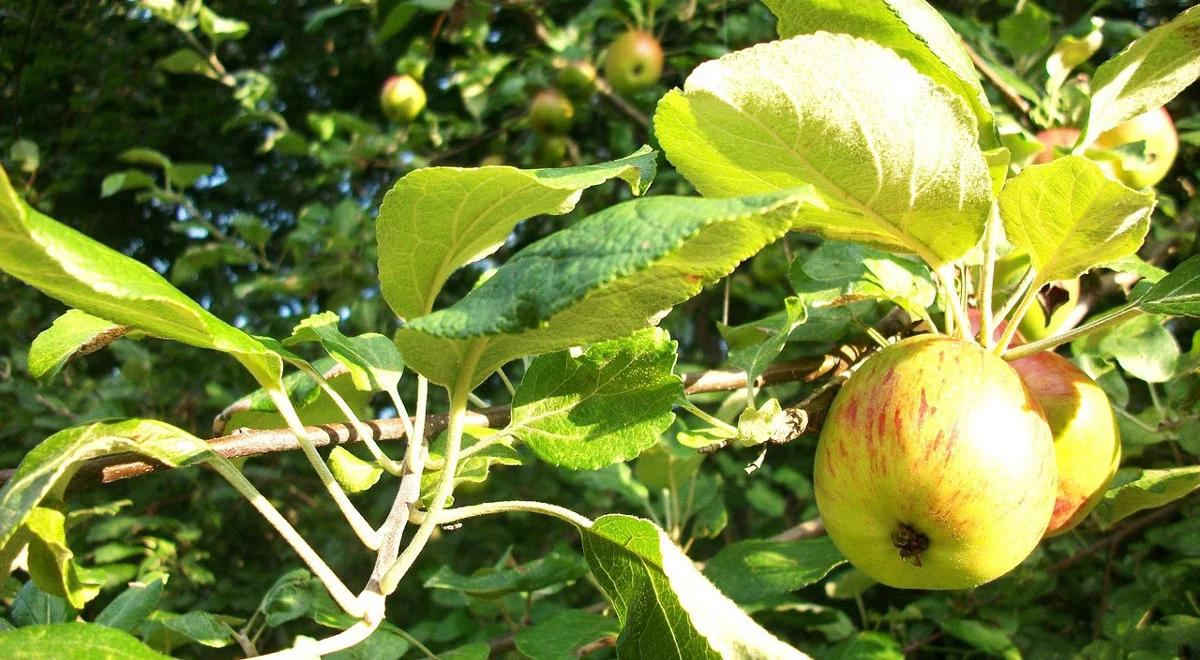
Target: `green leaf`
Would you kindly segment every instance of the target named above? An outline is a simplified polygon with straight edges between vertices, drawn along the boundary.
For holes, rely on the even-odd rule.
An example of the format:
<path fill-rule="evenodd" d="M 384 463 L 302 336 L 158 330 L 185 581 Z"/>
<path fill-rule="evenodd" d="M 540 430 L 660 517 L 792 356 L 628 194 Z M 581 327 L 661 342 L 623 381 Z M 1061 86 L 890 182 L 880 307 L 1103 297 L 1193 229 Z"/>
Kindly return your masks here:
<path fill-rule="evenodd" d="M 1150 383 L 1163 383 L 1173 379 L 1181 353 L 1178 343 L 1172 333 L 1164 326 L 1162 318 L 1149 315 L 1140 315 L 1082 340 L 1080 344 L 1081 353 L 1093 353 L 1108 358 L 1114 358 L 1126 372 L 1135 377 Z"/>
<path fill-rule="evenodd" d="M 1051 281 L 1073 279 L 1096 265 L 1133 254 L 1141 245 L 1148 230 L 1155 199 L 1152 194 L 1135 191 L 1106 177 L 1095 163 L 1081 156 L 1067 156 L 1042 165 L 1031 166 L 1009 181 L 998 199 L 1005 231 L 1010 242 L 1030 255 L 1032 264 L 1037 273 L 1035 286 Z"/>
<path fill-rule="evenodd" d="M 1146 262 L 1134 253 L 1123 258 L 1099 264 L 1099 268 L 1106 268 L 1121 273 L 1131 273 L 1151 283 L 1155 283 L 1167 276 L 1167 271 Z M 1200 260 L 1197 260 L 1196 266 L 1200 269 Z M 1189 263 L 1185 262 L 1181 267 Z M 1200 287 L 1200 283 L 1195 286 Z"/>
<path fill-rule="evenodd" d="M 389 623 L 385 622 L 364 641 L 350 648 L 323 656 L 329 660 L 399 660 L 404 656 L 411 646 L 410 642 L 398 632 L 399 628 Z M 446 658 L 445 654 L 438 657 Z"/>
<path fill-rule="evenodd" d="M 231 622 L 239 622 L 236 618 L 213 614 L 201 611 L 192 611 L 183 615 L 165 619 L 161 622 L 166 628 L 182 635 L 202 645 L 213 648 L 221 648 L 233 643 L 235 632 L 231 626 Z"/>
<path fill-rule="evenodd" d="M 289 347 L 302 342 L 318 342 L 336 360 L 348 369 L 357 389 L 365 391 L 386 391 L 395 390 L 403 372 L 404 364 L 400 354 L 392 340 L 378 333 L 367 333 L 354 337 L 348 337 L 342 334 L 338 328 L 340 318 L 335 312 L 324 312 L 307 318 L 294 328 L 291 336 L 282 342 Z"/>
<path fill-rule="evenodd" d="M 38 588 L 34 582 L 30 581 L 25 584 L 14 598 L 10 613 L 13 621 L 18 627 L 25 627 L 46 624 L 62 623 L 69 620 L 75 615 L 75 611 L 64 599 L 47 593 Z M 0 639 L 4 639 L 8 635 L 0 635 Z"/>
<path fill-rule="evenodd" d="M 141 170 L 131 169 L 109 174 L 102 180 L 100 198 L 106 198 L 123 191 L 144 189 L 154 186 L 155 181 L 153 176 Z"/>
<path fill-rule="evenodd" d="M 1133 514 L 1143 510 L 1162 506 L 1188 495 L 1200 487 L 1200 466 L 1188 466 L 1179 468 L 1142 470 L 1133 480 L 1108 488 L 1093 514 L 1102 524 L 1109 526 Z"/>
<path fill-rule="evenodd" d="M 224 41 L 239 40 L 246 36 L 250 29 L 249 25 L 245 22 L 220 16 L 207 7 L 202 5 L 199 12 L 199 22 L 201 30 L 217 45 Z"/>
<path fill-rule="evenodd" d="M 377 222 L 379 269 L 383 295 L 396 314 L 406 320 L 431 312 L 439 290 L 454 270 L 494 253 L 520 221 L 536 215 L 559 215 L 573 210 L 583 190 L 617 177 L 627 181 L 635 195 L 644 193 L 654 176 L 656 152 L 645 146 L 630 156 L 606 163 L 568 168 L 523 170 L 505 166 L 474 168 L 439 167 L 418 169 L 403 177 L 384 198 Z"/>
<path fill-rule="evenodd" d="M 704 574 L 722 592 L 737 602 L 752 602 L 795 591 L 823 579 L 832 569 L 844 563 L 845 559 L 826 536 L 818 539 L 783 542 L 760 540 L 745 540 L 726 546 L 705 565 Z"/>
<path fill-rule="evenodd" d="M 634 476 L 646 487 L 657 493 L 665 489 L 676 493 L 690 479 L 695 475 L 705 456 L 676 444 L 662 441 L 644 452 L 638 459 L 634 468 Z"/>
<path fill-rule="evenodd" d="M 585 556 L 599 585 L 608 597 L 623 625 L 616 649 L 618 657 L 699 659 L 704 658 L 802 658 L 806 656 L 772 636 L 704 578 L 693 564 L 662 530 L 647 520 L 614 514 L 601 517 L 582 535 Z"/>
<path fill-rule="evenodd" d="M 915 261 L 856 244 L 826 241 L 813 250 L 806 259 L 793 262 L 788 277 L 801 302 L 812 307 L 844 305 L 866 299 L 877 299 L 891 301 L 917 317 L 927 315 L 926 309 L 934 304 L 938 293 L 932 274 L 926 266 Z"/>
<path fill-rule="evenodd" d="M 319 602 L 325 593 L 324 587 L 307 569 L 299 568 L 280 576 L 261 600 L 259 609 L 263 612 L 267 626 L 274 628 L 293 620 L 307 616 L 314 610 L 314 603 Z"/>
<path fill-rule="evenodd" d="M 1194 256 L 1179 265 L 1155 283 L 1136 303 L 1143 309 L 1155 313 L 1185 316 L 1200 316 L 1200 256 Z"/>
<path fill-rule="evenodd" d="M 1014 12 L 997 22 L 997 34 L 1000 44 L 1013 55 L 1019 57 L 1027 57 L 1038 54 L 1050 44 L 1052 26 L 1054 17 L 1042 7 L 1033 2 L 1023 2 L 1018 4 Z"/>
<path fill-rule="evenodd" d="M 25 204 L 13 189 L 5 172 L 0 168 L 0 269 L 74 308 L 114 323 L 140 329 L 152 335 L 227 353 L 239 360 L 264 387 L 279 381 L 282 371 L 282 363 L 279 356 L 245 333 L 223 322 L 171 285 L 154 270 L 43 215 Z"/>
<path fill-rule="evenodd" d="M 519 566 L 503 569 L 485 569 L 470 576 L 458 574 L 447 566 L 443 566 L 423 583 L 426 588 L 460 591 L 473 596 L 492 598 L 515 592 L 526 593 L 574 581 L 586 575 L 587 565 L 578 555 L 559 552 L 554 552 L 546 556 Z"/>
<path fill-rule="evenodd" d="M 463 450 L 469 449 L 478 443 L 486 441 L 488 445 L 481 450 L 472 450 L 472 454 L 459 461 L 454 481 L 455 485 L 463 483 L 482 483 L 486 481 L 493 466 L 509 466 L 522 464 L 522 456 L 513 447 L 511 438 L 503 437 L 498 440 L 489 437 L 498 432 L 494 429 L 467 426 L 464 430 Z M 427 503 L 434 493 L 441 478 L 441 469 L 431 469 L 427 466 L 421 480 L 421 501 Z M 443 460 L 447 433 L 443 432 L 429 446 L 429 456 L 432 461 Z"/>
<path fill-rule="evenodd" d="M 93 353 L 129 332 L 129 328 L 90 315 L 78 310 L 72 309 L 57 318 L 49 328 L 38 335 L 31 344 L 28 359 L 28 372 L 42 383 L 51 381 L 70 360 Z"/>
<path fill-rule="evenodd" d="M 975 68 L 958 35 L 936 10 L 923 0 L 808 0 L 802 3 L 785 0 L 764 0 L 766 4 L 778 18 L 778 33 L 784 38 L 821 31 L 844 34 L 868 40 L 890 49 L 909 62 L 919 72 L 962 98 L 970 107 L 978 123 L 981 140 L 988 146 L 994 146 L 995 134 L 991 109 Z"/>
<path fill-rule="evenodd" d="M 200 163 L 181 163 L 177 164 L 172 164 L 167 170 L 167 174 L 171 184 L 177 188 L 187 188 L 195 184 L 199 179 L 209 176 L 213 173 L 213 166 L 208 164 Z"/>
<path fill-rule="evenodd" d="M 485 642 L 476 642 L 454 648 L 448 651 L 438 653 L 437 657 L 441 660 L 487 660 L 491 655 L 491 647 Z"/>
<path fill-rule="evenodd" d="M 220 78 L 210 63 L 198 52 L 190 48 L 181 48 L 157 61 L 155 65 L 169 73 L 176 74 L 193 74 L 215 79 Z"/>
<path fill-rule="evenodd" d="M 511 421 L 508 430 L 521 439 L 544 461 L 572 469 L 589 470 L 632 459 L 654 444 L 674 420 L 673 404 L 683 392 L 683 382 L 673 372 L 676 356 L 676 345 L 663 330 L 655 328 L 641 331 L 630 337 L 596 344 L 576 358 L 566 351 L 540 356 L 531 363 L 513 397 Z"/>
<path fill-rule="evenodd" d="M 834 646 L 829 656 L 833 660 L 902 660 L 906 657 L 899 643 L 887 634 L 876 632 L 861 632 Z"/>
<path fill-rule="evenodd" d="M 414 320 L 397 333 L 396 341 L 409 366 L 437 384 L 450 385 L 470 362 L 469 381 L 476 385 L 503 364 L 517 357 L 545 353 L 628 335 L 634 331 L 654 324 L 664 311 L 698 293 L 704 285 L 727 275 L 736 265 L 782 235 L 808 196 L 804 190 L 769 195 L 719 200 L 660 196 L 629 201 L 609 208 L 529 246 L 496 271 L 495 275 L 453 306 Z"/>
<path fill-rule="evenodd" d="M 1096 69 L 1090 81 L 1092 94 L 1088 117 L 1078 144 L 1089 145 L 1103 132 L 1127 120 L 1165 104 L 1194 82 L 1200 74 L 1200 43 L 1197 38 L 1200 27 L 1200 5 L 1183 12 L 1173 20 L 1152 30 Z"/>
<path fill-rule="evenodd" d="M 215 456 L 204 441 L 165 423 L 152 420 L 133 419 L 113 422 L 96 422 L 63 430 L 51 436 L 26 454 L 13 475 L 0 491 L 0 548 L 5 545 L 38 504 L 55 488 L 68 482 L 83 461 L 114 453 L 133 452 L 173 466 L 191 465 Z"/>
<path fill-rule="evenodd" d="M 789 297 L 784 300 L 784 310 L 758 321 L 732 327 L 720 323 L 717 328 L 728 346 L 728 360 L 730 364 L 746 372 L 748 381 L 753 383 L 758 377 L 782 351 L 791 332 L 799 325 L 807 321 L 807 308 L 799 298 Z"/>
<path fill-rule="evenodd" d="M 131 585 L 99 613 L 95 620 L 96 624 L 131 632 L 141 624 L 158 606 L 165 582 L 164 578 L 160 577 L 144 585 Z"/>
<path fill-rule="evenodd" d="M 884 249 L 916 254 L 936 268 L 961 257 L 979 242 L 990 206 L 992 185 L 988 167 L 977 141 L 976 122 L 963 101 L 920 73 L 893 51 L 870 42 L 842 35 L 819 33 L 756 46 L 698 66 L 688 78 L 683 91 L 673 90 L 660 101 L 655 117 L 655 129 L 671 162 L 703 195 L 718 197 L 767 192 L 811 184 L 822 202 L 802 209 L 792 228 L 816 232 L 828 238 L 866 243 Z"/>
<path fill-rule="evenodd" d="M 619 631 L 618 622 L 610 617 L 579 610 L 566 610 L 553 615 L 545 620 L 518 631 L 514 639 L 517 650 L 528 657 L 540 660 L 572 660 L 578 656 L 572 654 L 581 647 L 604 637 L 615 637 Z"/>
<path fill-rule="evenodd" d="M 46 658 L 73 658 L 93 660 L 168 660 L 168 656 L 163 655 L 146 646 L 131 634 L 105 626 L 78 622 L 23 627 L 0 635 L 0 656 L 10 660 L 42 660 Z"/>
<path fill-rule="evenodd" d="M 123 162 L 134 165 L 141 165 L 166 170 L 172 165 L 171 159 L 161 152 L 156 150 L 144 147 L 135 147 L 122 152 L 117 158 Z"/>
<path fill-rule="evenodd" d="M 944 621 L 940 625 L 948 634 L 965 642 L 991 656 L 1005 656 L 1016 650 L 1012 641 L 1005 632 L 995 627 L 979 621 L 955 618 Z"/>
<path fill-rule="evenodd" d="M 97 596 L 104 581 L 78 566 L 74 560 L 74 554 L 67 545 L 65 529 L 65 517 L 60 511 L 43 507 L 34 507 L 23 523 L 30 533 L 28 544 L 28 570 L 33 580 L 45 593 L 64 598 L 73 608 L 82 609 L 85 604 Z"/>
<path fill-rule="evenodd" d="M 384 470 L 376 464 L 359 458 L 340 445 L 333 448 L 328 457 L 329 467 L 336 481 L 349 493 L 358 493 L 367 491 L 377 483 Z"/>

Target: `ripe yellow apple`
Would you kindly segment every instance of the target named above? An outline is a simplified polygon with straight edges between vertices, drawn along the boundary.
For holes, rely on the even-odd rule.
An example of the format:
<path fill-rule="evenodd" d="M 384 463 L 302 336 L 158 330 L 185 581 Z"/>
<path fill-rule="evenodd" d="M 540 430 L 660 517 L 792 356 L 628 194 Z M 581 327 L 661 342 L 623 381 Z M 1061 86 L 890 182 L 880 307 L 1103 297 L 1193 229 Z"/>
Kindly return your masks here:
<path fill-rule="evenodd" d="M 387 117 L 393 120 L 406 122 L 411 121 L 423 110 L 426 104 L 426 94 L 422 86 L 411 75 L 395 75 L 388 78 L 381 91 L 380 101 L 382 110 Z"/>
<path fill-rule="evenodd" d="M 1010 363 L 1041 405 L 1053 436 L 1058 475 L 1058 489 L 1053 513 L 1045 536 L 1060 534 L 1073 528 L 1087 516 L 1099 501 L 1116 472 L 1121 457 L 1121 446 L 1117 421 L 1107 396 L 1098 384 L 1068 360 L 1052 352 L 1041 352 Z"/>
<path fill-rule="evenodd" d="M 1133 164 L 1126 162 L 1120 165 L 1117 178 L 1133 188 L 1145 188 L 1157 184 L 1167 175 L 1173 164 L 1178 151 L 1179 139 L 1171 117 L 1165 108 L 1160 107 L 1137 116 L 1101 134 L 1092 145 L 1100 149 L 1113 149 L 1144 140 L 1144 160 Z"/>
<path fill-rule="evenodd" d="M 817 505 L 832 541 L 851 563 L 881 583 L 896 587 L 924 589 L 963 589 L 982 584 L 1005 574 L 1027 557 L 1041 539 L 1054 507 L 1056 484 L 1054 448 L 1043 412 L 1015 371 L 1000 358 L 973 343 L 941 335 L 921 335 L 893 344 L 868 359 L 836 395 L 819 439 L 815 457 L 814 482 Z"/>

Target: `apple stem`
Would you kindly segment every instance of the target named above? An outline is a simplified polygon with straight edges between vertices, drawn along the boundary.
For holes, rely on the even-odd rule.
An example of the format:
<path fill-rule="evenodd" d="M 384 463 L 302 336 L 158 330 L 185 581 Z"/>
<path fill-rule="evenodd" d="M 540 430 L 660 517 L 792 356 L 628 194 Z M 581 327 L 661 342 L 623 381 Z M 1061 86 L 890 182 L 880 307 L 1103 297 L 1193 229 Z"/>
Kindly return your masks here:
<path fill-rule="evenodd" d="M 976 305 L 980 312 L 980 328 L 978 339 L 984 349 L 990 349 L 992 344 L 993 304 L 993 294 L 995 263 L 995 251 L 997 239 L 997 230 L 1001 222 L 998 203 L 993 202 L 985 230 L 984 257 L 981 275 L 981 286 L 977 296 Z"/>
<path fill-rule="evenodd" d="M 1140 308 L 1135 305 L 1129 305 L 1088 323 L 1051 337 L 1012 348 L 1002 354 L 1003 359 L 1010 361 L 1020 359 L 1044 350 L 1052 349 L 1063 344 L 1122 322 L 1142 312 Z"/>

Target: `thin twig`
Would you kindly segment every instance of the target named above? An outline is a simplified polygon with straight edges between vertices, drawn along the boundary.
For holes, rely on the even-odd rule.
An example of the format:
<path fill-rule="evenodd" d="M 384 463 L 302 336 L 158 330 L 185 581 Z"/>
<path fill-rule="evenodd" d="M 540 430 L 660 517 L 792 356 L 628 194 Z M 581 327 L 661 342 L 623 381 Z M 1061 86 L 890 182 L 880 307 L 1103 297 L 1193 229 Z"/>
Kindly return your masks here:
<path fill-rule="evenodd" d="M 1010 105 L 1021 113 L 1021 119 L 1027 120 L 1032 106 L 1010 85 L 1000 77 L 987 61 L 982 58 L 966 41 L 962 39 L 962 45 L 976 67 L 983 75 L 997 90 Z"/>
<path fill-rule="evenodd" d="M 1095 553 L 1118 545 L 1127 539 L 1175 513 L 1183 501 L 1177 501 L 1169 505 L 1162 507 L 1119 527 L 1113 533 L 1101 540 L 1050 566 L 1046 570 L 1050 572 L 1060 572 L 1081 560 Z"/>

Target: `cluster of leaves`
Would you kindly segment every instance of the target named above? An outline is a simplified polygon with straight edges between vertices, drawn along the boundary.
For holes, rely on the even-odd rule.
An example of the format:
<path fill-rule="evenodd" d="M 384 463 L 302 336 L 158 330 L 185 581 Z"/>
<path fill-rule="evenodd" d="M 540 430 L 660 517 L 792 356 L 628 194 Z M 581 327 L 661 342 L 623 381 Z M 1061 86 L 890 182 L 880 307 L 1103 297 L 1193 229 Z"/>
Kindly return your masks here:
<path fill-rule="evenodd" d="M 229 427 L 283 427 L 274 394 L 285 390 L 306 422 L 347 418 L 339 400 L 365 415 L 370 395 L 381 410 L 412 394 L 404 365 L 456 392 L 482 384 L 486 400 L 508 401 L 500 379 L 488 377 L 516 357 L 522 377 L 511 395 L 511 423 L 501 431 L 469 428 L 452 478 L 441 476 L 458 441 L 447 433 L 432 443 L 421 498 L 432 512 L 444 501 L 439 483 L 487 483 L 489 501 L 501 494 L 648 515 L 654 522 L 613 514 L 580 526 L 582 554 L 537 524 L 470 522 L 418 568 L 430 594 L 354 651 L 395 658 L 424 644 L 475 658 L 513 632 L 511 645 L 528 657 L 560 657 L 597 640 L 614 640 L 622 655 L 794 655 L 746 615 L 803 649 L 848 655 L 899 653 L 901 646 L 969 648 L 1001 655 L 1022 648 L 1080 647 L 1093 631 L 1036 627 L 1032 612 L 1098 592 L 1120 606 L 1101 607 L 1096 648 L 1169 652 L 1188 644 L 1194 533 L 1185 520 L 1157 527 L 1116 561 L 1102 584 L 1095 564 L 1072 560 L 1072 538 L 1049 544 L 1012 577 L 970 595 L 915 598 L 871 588 L 852 568 L 812 588 L 843 562 L 827 540 L 765 541 L 781 520 L 813 516 L 810 442 L 796 441 L 748 476 L 735 452 L 708 457 L 683 447 L 735 439 L 734 446 L 758 445 L 773 435 L 780 401 L 797 400 L 812 386 L 780 385 L 761 404 L 743 394 L 694 397 L 685 406 L 701 417 L 677 420 L 672 408 L 682 394 L 675 355 L 710 363 L 717 337 L 704 335 L 721 289 L 703 289 L 761 250 L 749 270 L 729 279 L 730 319 L 763 319 L 721 329 L 730 364 L 755 377 L 780 357 L 822 355 L 898 308 L 927 321 L 952 307 L 936 281 L 953 262 L 976 265 L 991 201 L 1011 163 L 990 147 L 1008 146 L 1014 173 L 1028 161 L 993 129 L 1003 118 L 993 112 L 969 62 L 939 26 L 923 34 L 920 3 L 899 3 L 914 14 L 863 3 L 875 23 L 768 3 L 779 15 L 781 36 L 809 35 L 740 52 L 700 68 L 658 106 L 656 134 L 676 168 L 707 198 L 653 197 L 611 207 L 518 252 L 514 248 L 559 227 L 527 218 L 587 211 L 622 196 L 604 183 L 621 177 L 640 195 L 653 177 L 654 151 L 636 149 L 636 119 L 604 117 L 580 152 L 611 163 L 559 170 L 420 169 L 407 176 L 383 200 L 377 220 L 367 213 L 381 182 L 444 151 L 465 159 L 499 143 L 508 158 L 525 163 L 537 146 L 513 111 L 524 90 L 549 80 L 558 58 L 586 55 L 620 10 L 598 2 L 586 11 L 553 12 L 472 3 L 350 3 L 314 12 L 305 27 L 315 34 L 367 15 L 377 48 L 419 25 L 449 21 L 433 42 L 410 39 L 394 70 L 438 78 L 461 106 L 435 102 L 415 126 L 382 128 L 342 109 L 306 115 L 311 132 L 293 129 L 271 77 L 254 67 L 227 69 L 222 58 L 259 27 L 223 17 L 200 3 L 147 2 L 130 20 L 151 18 L 179 32 L 185 44 L 158 61 L 172 75 L 199 74 L 226 88 L 234 102 L 230 131 L 254 130 L 266 162 L 309 169 L 299 189 L 311 191 L 339 183 L 341 198 L 264 218 L 266 203 L 208 211 L 208 190 L 221 189 L 228 167 L 175 162 L 145 147 L 118 152 L 132 168 L 104 178 L 103 196 L 133 189 L 190 244 L 162 266 L 177 286 L 219 282 L 228 291 L 195 304 L 146 268 L 106 251 L 28 207 L 7 187 L 1 205 L 4 269 L 84 312 L 67 312 L 28 358 L 30 372 L 51 377 L 84 347 L 115 342 L 121 377 L 78 374 L 70 395 L 82 399 L 83 419 L 139 412 L 136 357 L 152 365 L 147 335 L 233 354 L 264 390 L 247 398 Z M 284 644 L 355 620 L 304 570 L 258 580 L 265 595 L 254 612 L 236 611 L 248 588 L 232 588 L 214 606 L 180 600 L 161 604 L 165 572 L 201 585 L 211 579 L 195 561 L 196 528 L 107 509 L 112 527 L 136 530 L 140 543 L 105 552 L 105 521 L 72 520 L 59 500 L 78 460 L 129 448 L 170 464 L 221 463 L 186 431 L 140 422 L 118 427 L 90 424 L 55 435 L 28 457 L 5 491 L 5 531 L 37 540 L 27 545 L 31 581 L 12 594 L 11 622 L 23 627 L 3 642 L 70 645 L 76 638 L 119 648 L 135 640 L 66 622 L 89 601 L 88 620 L 130 632 L 166 653 L 188 642 L 251 648 L 263 633 Z M 1146 279 L 1128 301 L 1160 316 L 1135 316 L 1072 343 L 1072 352 L 1106 387 L 1119 409 L 1132 460 L 1088 531 L 1171 501 L 1200 486 L 1194 464 L 1198 349 L 1188 336 L 1194 322 L 1166 319 L 1195 313 L 1195 261 L 1176 267 L 1168 277 L 1132 256 L 1149 226 L 1149 198 L 1109 182 L 1083 158 L 1064 158 L 1014 178 L 999 196 L 1009 242 L 1026 256 L 1000 291 L 1015 290 L 1028 267 L 1032 291 L 1103 264 Z M 346 490 L 361 495 L 366 511 L 386 511 L 390 495 L 373 488 L 387 464 L 377 456 L 334 449 L 330 469 Z M 1195 228 L 1186 204 L 1172 204 L 1144 254 L 1164 267 L 1196 247 L 1186 233 Z M 691 50 L 670 61 L 686 72 L 699 56 L 721 55 L 731 33 L 711 27 L 724 20 L 712 6 L 678 41 Z M 503 53 L 511 37 L 488 26 L 534 20 L 547 47 L 530 57 Z M 246 473 L 293 485 L 272 497 L 308 495 L 294 485 L 304 465 L 250 463 Z M 762 7 L 738 8 L 733 38 L 748 41 L 767 37 Z M 1060 207 L 1029 203 L 1065 182 L 1086 182 L 1087 194 Z M 14 147 L 29 202 L 51 202 L 33 191 L 36 147 Z M 342 318 L 359 330 L 389 331 L 382 302 L 407 323 L 392 342 L 378 333 L 346 337 L 337 329 Z M 584 609 L 599 597 L 584 579 L 588 568 L 617 618 Z M 66 543 L 66 531 L 85 537 L 91 566 L 85 570 Z M 330 532 L 321 553 L 334 558 L 354 541 L 343 532 Z M 671 333 L 641 329 L 664 309 L 699 295 L 661 323 Z M 227 558 L 260 534 L 242 527 L 223 549 Z M 687 7 L 668 6 L 666 31 L 685 30 Z M 285 342 L 255 338 L 217 319 L 284 336 Z M 701 579 L 678 545 L 710 558 Z M 999 44 L 1032 3 L 999 22 Z M 793 236 L 771 246 L 790 230 L 810 230 L 844 243 Z M 982 44 L 991 36 L 987 20 L 964 32 Z M 804 138 L 838 136 L 838 155 Z M 38 415 L 21 432 L 62 427 Z M 334 362 L 305 361 L 315 342 Z M 220 385 L 203 391 L 223 404 L 233 397 Z M 505 262 L 465 296 L 480 270 Z M 849 36 L 809 34 L 839 24 Z M 810 113 L 790 105 L 803 89 Z M 876 162 L 875 177 L 849 175 Z M 20 408 L 37 412 L 50 406 L 36 400 Z M 301 367 L 283 383 L 284 363 Z"/>

